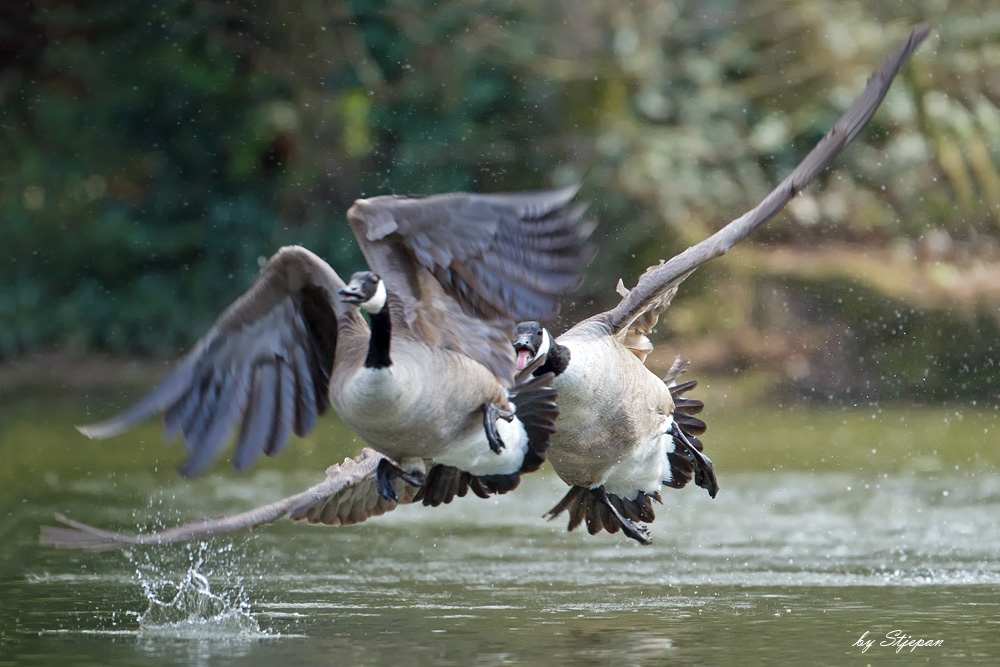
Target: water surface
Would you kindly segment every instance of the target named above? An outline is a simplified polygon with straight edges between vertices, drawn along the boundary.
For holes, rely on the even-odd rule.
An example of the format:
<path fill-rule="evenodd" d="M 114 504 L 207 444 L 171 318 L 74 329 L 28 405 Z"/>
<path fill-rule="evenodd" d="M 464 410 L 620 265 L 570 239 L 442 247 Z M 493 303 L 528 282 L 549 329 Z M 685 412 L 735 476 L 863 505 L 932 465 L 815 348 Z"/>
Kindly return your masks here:
<path fill-rule="evenodd" d="M 565 490 L 553 473 L 529 476 L 517 493 L 491 500 L 465 499 L 445 508 L 407 507 L 353 528 L 322 528 L 286 522 L 201 543 L 93 554 L 56 551 L 36 546 L 38 527 L 56 511 L 103 526 L 129 530 L 241 510 L 300 490 L 320 480 L 324 466 L 357 450 L 349 434 L 333 423 L 247 476 L 219 467 L 205 478 L 184 483 L 173 472 L 182 452 L 162 447 L 156 425 L 105 443 L 88 442 L 69 427 L 94 405 L 42 395 L 9 404 L 0 421 L 0 449 L 6 463 L 0 509 L 0 664 L 343 664 L 524 664 L 639 665 L 779 662 L 784 664 L 995 663 L 1000 655 L 1000 455 L 992 444 L 999 426 L 995 405 L 794 407 L 729 404 L 720 392 L 706 440 L 723 488 L 715 501 L 698 488 L 666 492 L 653 529 L 655 544 L 644 548 L 618 536 L 566 533 L 563 521 L 547 522 L 540 517 Z M 893 630 L 942 645 L 913 649 L 878 645 Z M 864 653 L 854 645 L 865 633 L 876 642 Z"/>

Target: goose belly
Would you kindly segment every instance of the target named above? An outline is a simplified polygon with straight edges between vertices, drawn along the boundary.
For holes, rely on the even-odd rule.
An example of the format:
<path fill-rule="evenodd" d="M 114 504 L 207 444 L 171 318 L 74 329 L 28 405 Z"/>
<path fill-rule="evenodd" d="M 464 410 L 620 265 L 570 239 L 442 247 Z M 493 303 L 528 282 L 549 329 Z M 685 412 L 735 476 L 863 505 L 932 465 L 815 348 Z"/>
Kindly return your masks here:
<path fill-rule="evenodd" d="M 386 368 L 374 369 L 363 368 L 344 383 L 332 398 L 338 413 L 344 422 L 359 432 L 373 430 L 394 433 L 412 427 L 413 399 L 414 389 L 412 380 L 395 365 Z"/>
<path fill-rule="evenodd" d="M 397 460 L 416 458 L 437 458 L 455 448 L 462 449 L 478 435 L 482 438 L 482 447 L 489 452 L 482 425 L 482 404 L 488 400 L 496 401 L 499 394 L 503 406 L 506 402 L 504 390 L 486 369 L 469 361 L 470 368 L 459 372 L 452 366 L 445 372 L 435 372 L 437 356 L 431 353 L 428 359 L 412 353 L 397 355 L 399 359 L 386 368 L 376 369 L 362 368 L 340 385 L 336 392 L 331 391 L 331 398 L 341 418 L 373 448 Z"/>
<path fill-rule="evenodd" d="M 672 399 L 666 386 L 630 352 L 607 336 L 591 340 L 558 340 L 570 349 L 570 362 L 567 368 L 555 381 L 560 412 L 552 438 L 548 457 L 557 473 L 568 484 L 592 487 L 632 476 L 645 489 L 654 478 L 653 490 L 659 487 L 662 471 L 666 464 L 665 451 L 673 445 L 666 433 L 671 424 Z"/>
<path fill-rule="evenodd" d="M 607 492 L 632 500 L 640 492 L 653 493 L 659 490 L 662 482 L 670 481 L 671 475 L 667 454 L 673 451 L 675 446 L 672 436 L 666 432 L 672 420 L 668 420 L 667 427 L 648 437 L 626 457 L 613 466 L 603 484 Z"/>
<path fill-rule="evenodd" d="M 505 446 L 498 453 L 491 450 L 480 419 L 477 427 L 461 438 L 454 441 L 447 451 L 436 457 L 437 462 L 455 467 L 475 475 L 505 475 L 519 471 L 528 450 L 528 436 L 520 422 L 516 419 L 509 423 L 502 419 L 496 422 L 498 431 Z"/>

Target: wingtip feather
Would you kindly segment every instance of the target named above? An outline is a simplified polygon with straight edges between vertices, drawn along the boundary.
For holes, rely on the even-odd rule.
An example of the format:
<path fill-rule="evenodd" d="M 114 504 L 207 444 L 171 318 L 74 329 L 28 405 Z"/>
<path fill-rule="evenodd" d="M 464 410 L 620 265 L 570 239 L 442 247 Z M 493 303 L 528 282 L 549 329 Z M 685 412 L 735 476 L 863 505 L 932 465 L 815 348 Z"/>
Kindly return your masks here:
<path fill-rule="evenodd" d="M 67 527 L 41 526 L 38 540 L 41 545 L 61 549 L 78 549 L 91 552 L 96 552 L 110 550 L 121 547 L 128 542 L 118 534 L 101 530 L 71 519 L 60 513 L 55 513 L 53 519 Z"/>
<path fill-rule="evenodd" d="M 129 428 L 130 424 L 123 422 L 116 418 L 109 420 L 86 425 L 78 425 L 74 427 L 83 435 L 90 439 L 105 439 L 113 437 L 120 434 Z"/>

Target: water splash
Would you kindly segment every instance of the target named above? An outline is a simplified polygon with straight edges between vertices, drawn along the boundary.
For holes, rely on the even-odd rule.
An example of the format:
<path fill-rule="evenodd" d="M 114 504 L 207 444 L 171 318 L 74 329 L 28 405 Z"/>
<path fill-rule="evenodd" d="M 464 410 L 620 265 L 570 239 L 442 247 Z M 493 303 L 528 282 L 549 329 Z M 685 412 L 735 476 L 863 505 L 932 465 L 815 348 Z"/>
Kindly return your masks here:
<path fill-rule="evenodd" d="M 189 549 L 189 568 L 179 581 L 169 574 L 164 574 L 154 567 L 151 574 L 143 571 L 143 567 L 137 567 L 136 575 L 150 606 L 138 618 L 140 635 L 179 638 L 255 638 L 269 635 L 261 629 L 253 613 L 251 601 L 241 578 L 237 578 L 234 584 L 213 592 L 209 577 L 214 574 L 205 567 L 207 544 L 202 543 Z"/>

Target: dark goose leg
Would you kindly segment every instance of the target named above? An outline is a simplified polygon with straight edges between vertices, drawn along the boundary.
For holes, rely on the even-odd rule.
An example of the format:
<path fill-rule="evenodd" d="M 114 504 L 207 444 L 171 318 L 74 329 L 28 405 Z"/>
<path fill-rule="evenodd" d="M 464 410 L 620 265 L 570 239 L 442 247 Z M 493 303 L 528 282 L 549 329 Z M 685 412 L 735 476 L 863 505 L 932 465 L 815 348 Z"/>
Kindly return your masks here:
<path fill-rule="evenodd" d="M 485 403 L 483 407 L 484 413 L 484 428 L 491 451 L 498 454 L 504 449 L 505 445 L 496 427 L 496 419 L 503 419 L 509 423 L 514 419 L 515 413 L 512 411 L 500 409 L 495 403 Z"/>
<path fill-rule="evenodd" d="M 398 502 L 395 480 L 401 479 L 408 484 L 419 487 L 423 484 L 424 478 L 423 473 L 408 473 L 387 459 L 381 459 L 376 470 L 376 487 L 380 496 L 386 500 Z"/>

